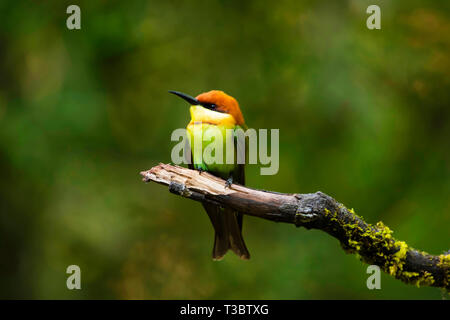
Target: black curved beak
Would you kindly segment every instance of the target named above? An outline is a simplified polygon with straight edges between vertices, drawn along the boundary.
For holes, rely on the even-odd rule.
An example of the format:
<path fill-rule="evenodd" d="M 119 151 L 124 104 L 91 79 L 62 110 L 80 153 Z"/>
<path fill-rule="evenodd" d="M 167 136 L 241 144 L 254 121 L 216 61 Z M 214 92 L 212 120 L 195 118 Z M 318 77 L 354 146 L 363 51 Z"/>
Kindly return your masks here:
<path fill-rule="evenodd" d="M 201 104 L 198 100 L 191 96 L 177 91 L 169 90 L 169 93 L 175 94 L 176 95 L 188 102 L 191 105 L 201 105 Z"/>

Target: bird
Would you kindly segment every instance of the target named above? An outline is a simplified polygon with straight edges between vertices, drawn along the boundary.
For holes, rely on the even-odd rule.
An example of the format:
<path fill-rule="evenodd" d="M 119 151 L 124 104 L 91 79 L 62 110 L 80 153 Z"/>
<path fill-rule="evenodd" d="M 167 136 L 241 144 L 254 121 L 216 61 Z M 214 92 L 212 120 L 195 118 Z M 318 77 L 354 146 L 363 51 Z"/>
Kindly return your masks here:
<path fill-rule="evenodd" d="M 169 92 L 189 102 L 191 119 L 186 128 L 191 151 L 191 160 L 188 168 L 197 170 L 201 172 L 205 171 L 226 180 L 224 187 L 228 189 L 234 182 L 245 186 L 245 163 L 239 163 L 235 161 L 231 164 L 225 161 L 221 163 L 210 163 L 200 154 L 207 147 L 208 142 L 203 141 L 203 137 L 215 129 L 220 134 L 225 144 L 226 138 L 226 129 L 231 129 L 234 134 L 239 129 L 244 130 L 248 129 L 238 103 L 236 99 L 220 90 L 213 90 L 199 94 L 195 98 L 182 92 L 170 90 Z M 226 253 L 230 250 L 243 260 L 250 260 L 250 254 L 247 248 L 242 235 L 243 214 L 230 208 L 223 208 L 214 204 L 203 202 L 202 204 L 210 219 L 215 232 L 212 254 L 212 260 L 222 260 Z M 202 140 L 201 149 L 193 147 L 193 143 L 194 138 Z M 237 146 L 237 140 L 233 139 L 235 151 Z"/>

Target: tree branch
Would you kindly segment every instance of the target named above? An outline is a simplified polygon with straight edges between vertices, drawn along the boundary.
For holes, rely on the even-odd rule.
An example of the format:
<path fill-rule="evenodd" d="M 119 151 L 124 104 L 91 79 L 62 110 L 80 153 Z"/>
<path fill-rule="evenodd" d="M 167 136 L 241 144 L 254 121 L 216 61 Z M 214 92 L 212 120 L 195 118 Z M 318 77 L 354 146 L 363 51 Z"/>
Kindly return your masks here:
<path fill-rule="evenodd" d="M 160 164 L 151 169 L 140 173 L 145 182 L 153 181 L 168 186 L 170 192 L 196 201 L 212 203 L 224 207 L 230 207 L 243 213 L 273 221 L 289 223 L 308 229 L 318 229 L 324 231 L 340 241 L 341 245 L 346 252 L 358 254 L 363 262 L 373 265 L 377 265 L 385 272 L 407 283 L 419 286 L 431 286 L 445 288 L 450 291 L 450 252 L 436 256 L 413 249 L 403 241 L 399 241 L 392 237 L 392 231 L 380 221 L 375 226 L 367 223 L 352 210 L 348 209 L 331 197 L 321 192 L 306 194 L 286 194 L 252 189 L 233 183 L 229 188 L 225 188 L 225 181 L 206 172 L 200 172 L 177 166 Z"/>

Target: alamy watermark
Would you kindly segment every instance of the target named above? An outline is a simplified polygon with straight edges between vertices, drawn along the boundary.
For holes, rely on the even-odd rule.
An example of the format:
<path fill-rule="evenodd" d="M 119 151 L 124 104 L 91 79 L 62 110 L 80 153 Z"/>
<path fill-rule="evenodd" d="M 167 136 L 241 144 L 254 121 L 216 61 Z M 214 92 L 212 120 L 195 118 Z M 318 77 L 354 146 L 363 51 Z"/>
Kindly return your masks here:
<path fill-rule="evenodd" d="M 367 268 L 366 272 L 367 274 L 371 274 L 368 278 L 366 282 L 367 288 L 370 290 L 377 289 L 381 289 L 381 274 L 380 267 L 376 265 L 369 265 Z"/>
<path fill-rule="evenodd" d="M 366 25 L 369 30 L 377 29 L 381 29 L 381 10 L 379 6 L 377 5 L 370 5 L 366 10 L 367 15 L 368 14 L 372 14 L 367 18 L 366 23 Z"/>
<path fill-rule="evenodd" d="M 66 272 L 66 273 L 71 275 L 66 279 L 66 285 L 69 290 L 77 289 L 81 289 L 81 270 L 79 266 L 77 265 L 71 265 L 67 267 Z"/>
<path fill-rule="evenodd" d="M 274 175 L 278 173 L 279 167 L 279 129 L 270 129 L 270 143 L 268 139 L 269 129 L 249 129 L 245 130 L 239 129 L 225 129 L 215 126 L 209 126 L 206 130 L 200 123 L 196 123 L 189 134 L 186 129 L 179 128 L 173 131 L 171 137 L 171 141 L 179 141 L 172 149 L 171 159 L 174 164 L 206 164 L 206 166 L 214 164 L 260 164 L 264 166 L 260 168 L 260 175 Z M 267 152 L 270 144 L 270 155 Z M 191 152 L 193 156 L 191 161 Z"/>
<path fill-rule="evenodd" d="M 66 23 L 66 25 L 69 30 L 80 30 L 81 28 L 81 10 L 79 6 L 77 5 L 69 5 L 66 10 L 66 13 L 71 15 L 67 18 Z"/>

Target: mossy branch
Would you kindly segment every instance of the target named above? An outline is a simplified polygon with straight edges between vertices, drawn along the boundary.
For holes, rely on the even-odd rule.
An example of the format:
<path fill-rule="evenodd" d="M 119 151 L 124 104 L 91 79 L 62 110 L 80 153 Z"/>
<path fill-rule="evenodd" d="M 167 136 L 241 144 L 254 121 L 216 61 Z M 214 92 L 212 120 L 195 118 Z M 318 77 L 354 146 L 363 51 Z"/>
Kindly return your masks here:
<path fill-rule="evenodd" d="M 450 290 L 450 254 L 432 255 L 412 248 L 402 241 L 396 240 L 392 235 L 392 231 L 380 221 L 374 225 L 368 224 L 352 210 L 348 209 L 331 197 L 321 192 L 306 194 L 286 194 L 252 189 L 233 183 L 229 188 L 225 188 L 225 181 L 206 172 L 200 173 L 183 167 L 164 164 L 160 164 L 147 171 L 141 172 L 144 182 L 152 181 L 169 186 L 169 192 L 197 201 L 213 203 L 225 207 L 230 207 L 243 213 L 273 221 L 289 223 L 308 229 L 318 229 L 326 232 L 340 241 L 341 245 L 346 252 L 358 254 L 363 262 L 373 265 L 377 265 L 385 272 L 409 284 L 438 287 Z"/>

